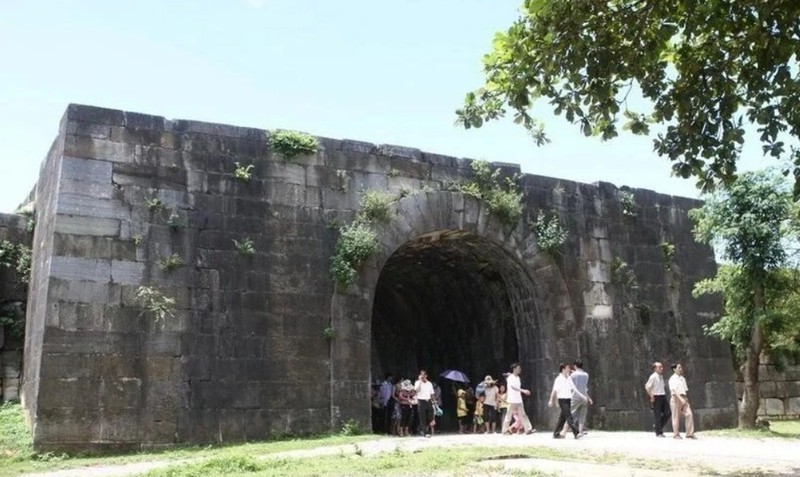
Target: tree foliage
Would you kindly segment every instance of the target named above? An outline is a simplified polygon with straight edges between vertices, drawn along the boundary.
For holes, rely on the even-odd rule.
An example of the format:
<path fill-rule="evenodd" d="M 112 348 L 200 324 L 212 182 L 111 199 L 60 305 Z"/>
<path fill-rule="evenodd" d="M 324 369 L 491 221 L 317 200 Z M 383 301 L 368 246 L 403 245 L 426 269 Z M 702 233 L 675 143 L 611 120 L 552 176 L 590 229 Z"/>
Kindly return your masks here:
<path fill-rule="evenodd" d="M 794 293 L 784 268 L 789 264 L 787 249 L 789 241 L 796 241 L 795 208 L 785 180 L 774 171 L 746 172 L 728 186 L 710 196 L 703 206 L 689 213 L 695 224 L 695 238 L 700 242 L 715 245 L 719 254 L 730 263 L 719 269 L 715 277 L 696 283 L 694 295 L 717 294 L 722 296 L 725 306 L 723 316 L 706 331 L 729 341 L 735 350 L 744 376 L 744 392 L 739 417 L 739 426 L 745 428 L 755 427 L 757 412 L 760 403 L 759 380 L 759 364 L 762 353 L 788 346 L 797 339 L 798 298 L 786 299 Z"/>
<path fill-rule="evenodd" d="M 774 157 L 792 159 L 796 184 L 800 184 L 800 150 L 786 144 L 800 135 L 800 83 L 798 65 L 800 49 L 800 2 L 793 0 L 569 0 L 525 0 L 519 17 L 506 32 L 496 34 L 491 52 L 484 57 L 485 86 L 467 94 L 463 107 L 457 111 L 457 122 L 467 128 L 480 126 L 486 121 L 502 117 L 511 109 L 515 121 L 530 130 L 538 145 L 548 142 L 540 121 L 530 115 L 530 108 L 540 99 L 548 102 L 557 116 L 563 114 L 568 122 L 577 125 L 586 136 L 595 135 L 605 140 L 617 137 L 620 127 L 634 134 L 649 135 L 652 124 L 661 126 L 654 140 L 655 152 L 672 160 L 674 173 L 682 177 L 696 176 L 703 191 L 734 179 L 748 121 L 756 126 L 764 153 Z M 650 103 L 644 111 L 628 105 L 629 92 L 638 91 Z M 795 195 L 800 195 L 800 186 L 795 185 Z"/>

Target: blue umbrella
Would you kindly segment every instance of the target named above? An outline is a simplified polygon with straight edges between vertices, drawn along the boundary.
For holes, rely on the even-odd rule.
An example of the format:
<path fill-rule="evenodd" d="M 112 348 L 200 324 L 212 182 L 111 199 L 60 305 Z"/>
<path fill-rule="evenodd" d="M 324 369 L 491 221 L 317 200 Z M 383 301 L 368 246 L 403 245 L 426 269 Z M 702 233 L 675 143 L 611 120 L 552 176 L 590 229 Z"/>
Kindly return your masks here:
<path fill-rule="evenodd" d="M 440 374 L 440 376 L 446 379 L 459 382 L 468 383 L 469 380 L 466 374 L 461 371 L 453 369 L 450 369 Z"/>

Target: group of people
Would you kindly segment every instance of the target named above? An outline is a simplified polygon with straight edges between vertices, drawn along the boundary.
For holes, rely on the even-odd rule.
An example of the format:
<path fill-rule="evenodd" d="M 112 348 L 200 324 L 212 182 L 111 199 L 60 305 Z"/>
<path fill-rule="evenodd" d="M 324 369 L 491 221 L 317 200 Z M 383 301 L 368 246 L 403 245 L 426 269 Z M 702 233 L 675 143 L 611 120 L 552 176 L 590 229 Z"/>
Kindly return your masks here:
<path fill-rule="evenodd" d="M 689 439 L 695 439 L 693 417 L 688 398 L 688 387 L 683 372 L 683 367 L 681 363 L 675 363 L 671 365 L 673 373 L 668 382 L 668 390 L 663 376 L 664 366 L 661 362 L 655 362 L 652 366 L 653 371 L 645 385 L 654 416 L 654 428 L 656 436 L 664 437 L 663 429 L 667 422 L 672 421 L 673 438 L 681 440 L 680 429 L 680 417 L 684 417 L 685 436 Z"/>
<path fill-rule="evenodd" d="M 505 380 L 495 380 L 488 374 L 473 392 L 472 387 L 453 387 L 456 403 L 455 408 L 459 433 L 496 433 L 499 423 L 499 432 L 506 434 L 536 432 L 527 415 L 523 403 L 523 396 L 531 396 L 531 391 L 522 387 L 520 377 L 522 370 L 520 363 L 513 363 L 508 373 L 503 374 Z M 442 415 L 442 389 L 430 380 L 425 370 L 421 370 L 414 383 L 404 378 L 397 380 L 389 373 L 373 395 L 375 431 L 401 436 L 408 436 L 415 432 L 428 437 L 434 434 L 438 417 Z M 586 421 L 589 407 L 593 402 L 589 394 L 589 374 L 585 371 L 581 359 L 569 364 L 561 364 L 550 393 L 548 405 L 559 409 L 559 417 L 552 436 L 557 439 L 564 438 L 569 431 L 577 439 L 587 434 Z M 680 439 L 680 417 L 684 417 L 686 438 L 694 439 L 693 418 L 687 395 L 688 391 L 682 365 L 678 362 L 672 365 L 673 374 L 666 385 L 663 375 L 664 367 L 661 362 L 652 364 L 653 372 L 644 386 L 653 410 L 655 434 L 664 438 L 663 428 L 671 418 L 674 438 Z"/>
<path fill-rule="evenodd" d="M 409 436 L 415 431 L 428 438 L 435 433 L 437 414 L 441 413 L 441 387 L 429 380 L 426 370 L 421 370 L 414 384 L 410 380 L 402 377 L 398 380 L 391 374 L 387 374 L 384 380 L 373 394 L 373 430 L 399 436 Z"/>

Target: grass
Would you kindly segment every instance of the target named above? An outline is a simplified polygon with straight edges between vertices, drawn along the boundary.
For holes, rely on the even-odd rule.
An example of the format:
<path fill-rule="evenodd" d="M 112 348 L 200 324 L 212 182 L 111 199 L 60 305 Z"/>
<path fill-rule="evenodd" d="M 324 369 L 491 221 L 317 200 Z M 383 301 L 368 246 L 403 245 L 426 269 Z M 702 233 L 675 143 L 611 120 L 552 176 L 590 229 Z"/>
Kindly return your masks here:
<path fill-rule="evenodd" d="M 704 435 L 726 437 L 755 438 L 781 438 L 796 439 L 800 438 L 800 420 L 771 420 L 769 429 L 728 429 L 703 432 Z"/>
<path fill-rule="evenodd" d="M 631 469 L 643 468 L 678 469 L 664 461 L 655 462 L 615 452 L 582 453 L 545 447 L 485 447 L 465 445 L 446 448 L 431 448 L 420 450 L 407 450 L 397 449 L 374 454 L 359 444 L 380 437 L 374 435 L 344 436 L 340 434 L 319 437 L 286 439 L 219 446 L 186 447 L 154 452 L 145 452 L 123 455 L 96 457 L 69 456 L 37 453 L 33 450 L 20 405 L 7 403 L 0 405 L 0 476 L 18 475 L 25 472 L 38 472 L 80 467 L 120 465 L 137 462 L 165 462 L 166 466 L 143 475 L 149 477 L 238 476 L 252 477 L 293 475 L 300 476 L 445 475 L 472 475 L 487 474 L 500 469 L 504 460 L 515 458 L 530 458 L 626 466 Z M 800 437 L 800 421 L 773 421 L 771 431 L 707 431 L 702 434 L 718 436 L 796 438 Z M 277 455 L 286 452 L 333 446 L 342 447 L 312 457 L 300 455 L 295 456 Z M 524 476 L 544 476 L 549 474 L 533 471 L 502 471 L 506 474 Z M 703 469 L 704 473 L 713 474 L 713 469 Z"/>
<path fill-rule="evenodd" d="M 457 447 L 408 451 L 398 450 L 367 456 L 357 448 L 354 452 L 328 456 L 316 456 L 312 458 L 273 458 L 261 459 L 252 455 L 236 454 L 187 465 L 177 465 L 155 470 L 144 475 L 148 477 L 194 477 L 218 475 L 255 477 L 288 476 L 351 476 L 444 474 L 449 475 L 476 475 L 475 463 L 488 460 L 500 462 L 506 453 L 508 458 L 541 458 L 562 460 L 575 459 L 570 452 L 541 448 L 535 448 L 527 450 L 480 447 Z M 515 475 L 544 476 L 549 474 L 534 471 L 519 473 Z"/>
<path fill-rule="evenodd" d="M 2 403 L 0 407 L 0 476 L 18 475 L 23 472 L 48 471 L 60 469 L 102 465 L 117 465 L 136 462 L 153 461 L 180 461 L 188 459 L 223 459 L 237 455 L 267 455 L 282 452 L 356 443 L 376 438 L 370 435 L 351 436 L 333 435 L 302 438 L 283 438 L 275 440 L 214 446 L 190 446 L 158 451 L 149 451 L 120 455 L 98 456 L 71 456 L 48 453 L 37 453 L 33 449 L 30 435 L 25 424 L 23 412 L 19 403 Z"/>

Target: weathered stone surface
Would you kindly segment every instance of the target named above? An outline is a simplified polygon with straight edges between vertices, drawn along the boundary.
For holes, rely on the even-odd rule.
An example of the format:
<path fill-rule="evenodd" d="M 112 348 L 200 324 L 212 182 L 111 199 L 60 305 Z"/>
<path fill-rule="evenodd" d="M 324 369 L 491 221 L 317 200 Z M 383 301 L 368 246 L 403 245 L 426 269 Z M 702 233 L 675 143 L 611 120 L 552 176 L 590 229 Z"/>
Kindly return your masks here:
<path fill-rule="evenodd" d="M 638 216 L 622 215 L 618 187 L 607 183 L 591 185 L 529 175 L 520 180 L 526 195 L 522 220 L 505 226 L 483 201 L 440 189 L 449 181 L 469 181 L 472 162 L 403 147 L 321 138 L 319 153 L 286 162 L 268 150 L 266 131 L 71 105 L 37 188 L 37 254 L 32 278 L 38 294 L 29 314 L 31 328 L 25 392 L 28 412 L 37 424 L 34 439 L 37 449 L 90 449 L 264 438 L 276 432 L 306 433 L 339 428 L 348 419 L 369 426 L 369 383 L 388 370 L 413 376 L 421 366 L 436 371 L 461 366 L 471 376 L 500 375 L 512 360 L 523 362 L 525 385 L 534 388 L 528 411 L 541 426 L 550 423 L 546 394 L 559 361 L 582 357 L 592 377 L 592 428 L 647 428 L 649 420 L 641 388 L 653 360 L 685 361 L 698 419 L 704 427 L 733 424 L 736 404 L 729 350 L 701 332 L 721 306 L 717 299 L 691 299 L 691 284 L 714 273 L 713 253 L 692 240 L 686 211 L 699 203 L 635 189 Z M 340 228 L 358 215 L 362 193 L 372 188 L 406 196 L 390 204 L 391 220 L 374 226 L 380 248 L 357 271 L 351 287 L 335 286 L 328 270 Z M 568 242 L 557 258 L 541 251 L 530 223 L 539 212 L 557 214 L 568 232 Z M 152 286 L 176 302 L 171 315 L 160 319 L 136 296 L 140 285 Z M 665 269 L 660 242 L 675 243 L 675 274 Z M 235 164 L 253 164 L 253 179 L 244 182 L 233 177 Z M 631 276 L 613 278 L 612 262 L 625 260 Z M 519 172 L 519 166 L 495 163 L 505 177 Z M 181 257 L 174 270 L 165 270 L 165 257 Z M 790 396 L 789 381 L 779 387 Z M 159 198 L 167 210 L 155 210 Z"/>

